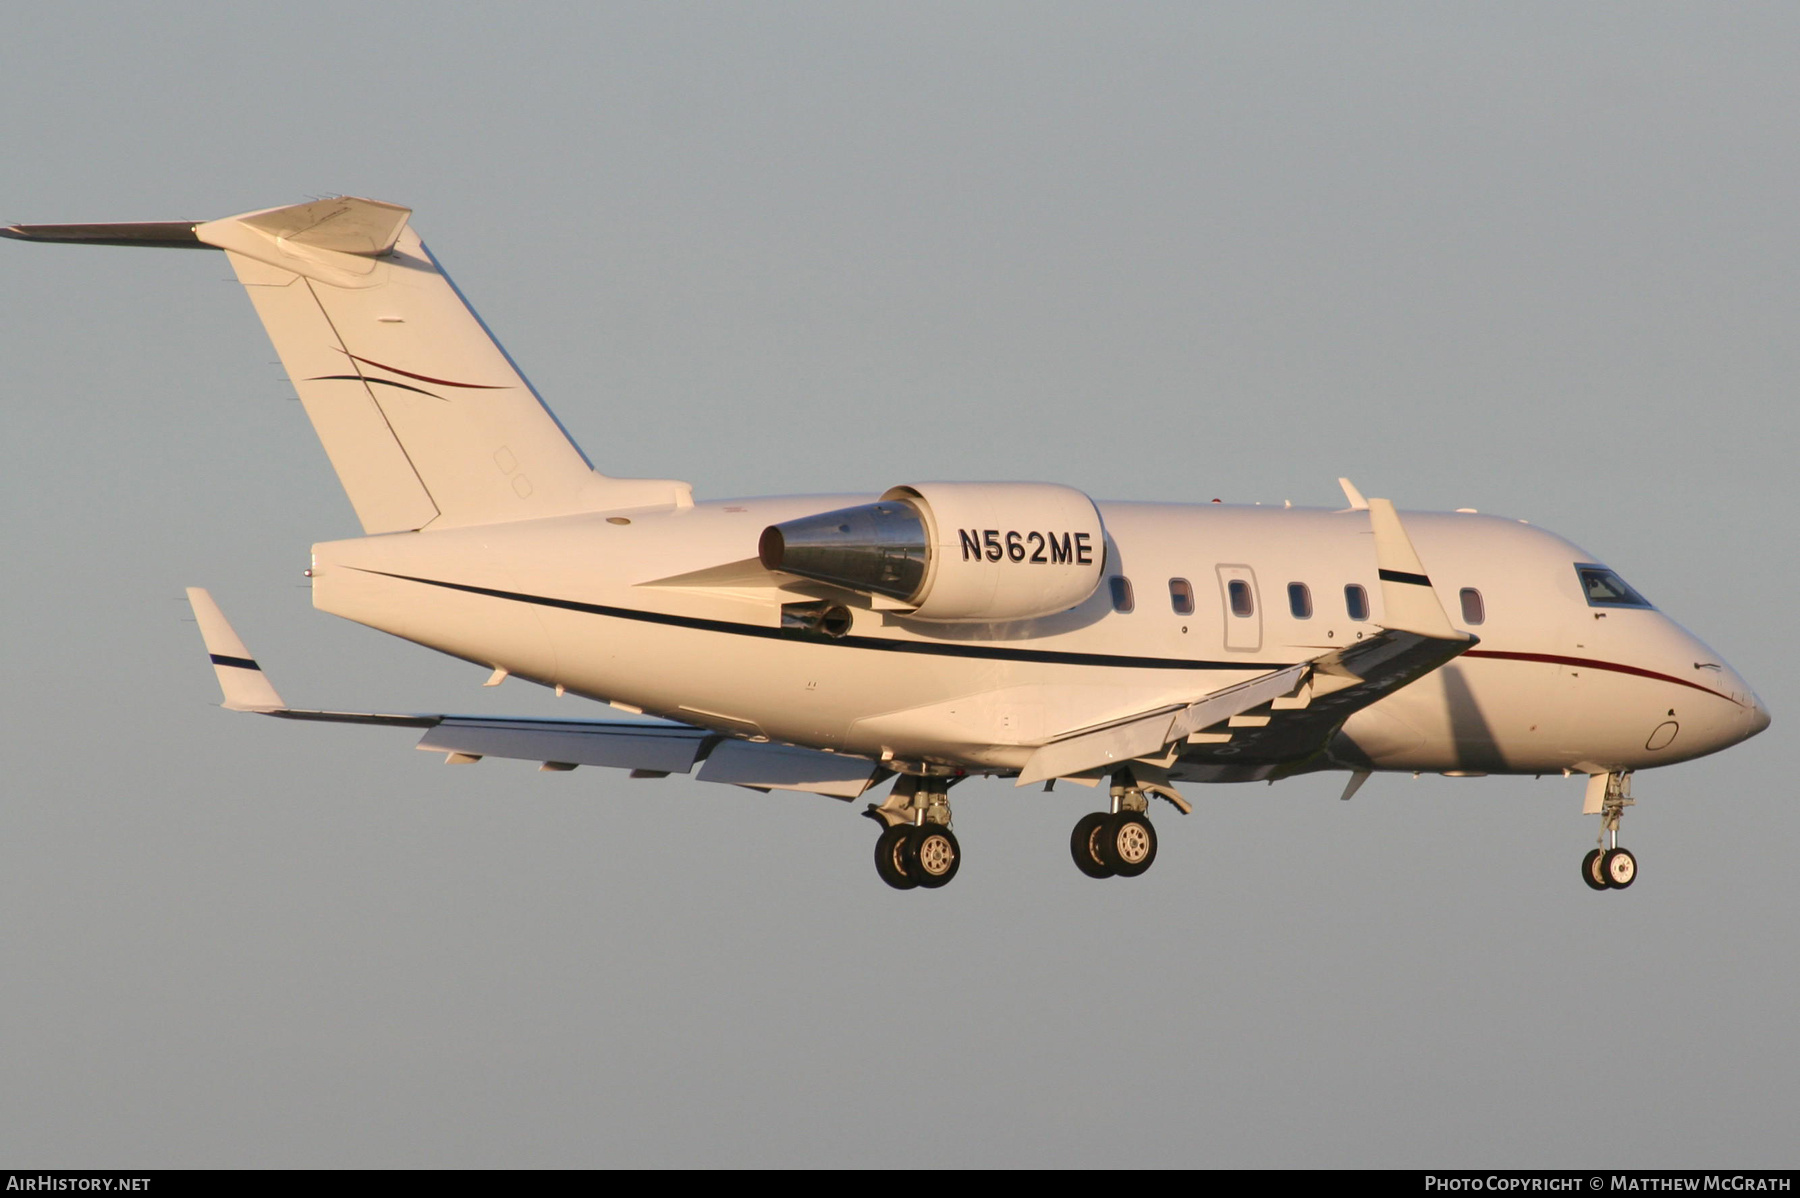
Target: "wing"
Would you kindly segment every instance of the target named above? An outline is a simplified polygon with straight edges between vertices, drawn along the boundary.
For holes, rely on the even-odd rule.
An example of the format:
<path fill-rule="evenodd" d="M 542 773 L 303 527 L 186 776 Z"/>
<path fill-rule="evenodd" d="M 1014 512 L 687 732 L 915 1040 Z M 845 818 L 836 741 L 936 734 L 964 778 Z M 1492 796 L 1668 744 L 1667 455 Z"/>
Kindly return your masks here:
<path fill-rule="evenodd" d="M 444 753 L 451 764 L 468 764 L 487 756 L 539 761 L 544 770 L 567 770 L 583 764 L 628 769 L 635 778 L 697 773 L 698 780 L 733 784 L 763 790 L 795 790 L 851 800 L 889 775 L 870 759 L 776 744 L 738 740 L 692 726 L 669 722 L 520 718 L 428 713 L 394 714 L 297 709 L 286 706 L 206 589 L 189 588 L 187 593 L 224 695 L 225 708 L 297 720 L 424 728 L 417 749 Z"/>
<path fill-rule="evenodd" d="M 1478 642 L 1472 636 L 1459 640 L 1429 637 L 1409 631 L 1385 628 L 1372 637 L 1304 664 L 1305 676 L 1293 691 L 1203 728 L 1193 728 L 1175 754 L 1182 762 L 1240 766 L 1297 764 L 1321 754 L 1343 723 L 1355 712 L 1444 665 Z"/>
<path fill-rule="evenodd" d="M 1479 642 L 1473 635 L 1455 629 L 1444 611 L 1390 500 L 1367 499 L 1375 545 L 1385 624 L 1372 636 L 1298 664 L 1256 676 L 1187 704 L 1157 709 L 1098 727 L 1078 730 L 1040 746 L 1020 773 L 1017 785 L 1103 770 L 1135 761 L 1167 769 L 1179 761 L 1247 767 L 1300 762 L 1321 753 L 1349 715 L 1444 665 Z"/>

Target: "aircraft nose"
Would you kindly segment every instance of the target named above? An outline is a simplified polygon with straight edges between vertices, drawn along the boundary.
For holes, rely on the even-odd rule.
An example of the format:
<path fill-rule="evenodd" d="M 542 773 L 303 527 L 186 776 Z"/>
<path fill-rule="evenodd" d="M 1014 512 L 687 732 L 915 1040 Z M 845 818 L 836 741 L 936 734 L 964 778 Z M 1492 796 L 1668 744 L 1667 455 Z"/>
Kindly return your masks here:
<path fill-rule="evenodd" d="M 1737 725 L 1731 738 L 1731 743 L 1736 743 L 1754 736 L 1769 727 L 1772 721 L 1771 713 L 1741 675 L 1729 665 L 1723 665 L 1724 690 L 1740 705 L 1737 715 Z"/>
<path fill-rule="evenodd" d="M 1688 726 L 1706 746 L 1705 752 L 1716 752 L 1742 742 L 1764 731 L 1771 724 L 1771 714 L 1740 673 L 1696 639 L 1690 646 L 1694 650 L 1693 669 L 1702 677 L 1712 675 L 1703 685 L 1717 696 L 1717 700 L 1705 706 L 1705 714 L 1693 713 L 1698 717 Z"/>
<path fill-rule="evenodd" d="M 1746 688 L 1750 700 L 1749 723 L 1749 730 L 1746 736 L 1754 736 L 1768 728 L 1773 720 L 1765 704 L 1752 692 Z"/>

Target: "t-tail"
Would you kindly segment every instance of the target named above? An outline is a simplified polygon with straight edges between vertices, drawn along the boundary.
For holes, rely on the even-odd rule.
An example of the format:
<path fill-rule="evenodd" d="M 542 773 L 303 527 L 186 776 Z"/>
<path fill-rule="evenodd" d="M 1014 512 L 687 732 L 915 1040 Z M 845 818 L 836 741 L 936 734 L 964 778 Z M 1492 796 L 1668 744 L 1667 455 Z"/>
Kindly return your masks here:
<path fill-rule="evenodd" d="M 223 250 L 244 285 L 364 528 L 370 534 L 505 522 L 593 511 L 691 505 L 691 488 L 677 481 L 611 478 L 597 473 L 408 224 L 411 210 L 378 201 L 341 197 L 202 222 L 12 226 L 0 234 L 26 240 Z"/>

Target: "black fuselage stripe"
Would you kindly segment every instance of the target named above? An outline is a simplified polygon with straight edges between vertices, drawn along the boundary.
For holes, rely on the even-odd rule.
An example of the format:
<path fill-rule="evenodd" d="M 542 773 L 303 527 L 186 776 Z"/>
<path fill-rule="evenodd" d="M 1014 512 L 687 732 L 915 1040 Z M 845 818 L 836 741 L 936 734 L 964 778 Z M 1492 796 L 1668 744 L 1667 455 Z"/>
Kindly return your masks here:
<path fill-rule="evenodd" d="M 259 664 L 252 659 L 218 654 L 209 654 L 212 664 L 260 671 Z"/>
<path fill-rule="evenodd" d="M 972 659 L 1122 668 L 1191 670 L 1274 670 L 1289 667 L 1293 662 L 1215 661 L 1012 648 L 997 646 L 920 642 L 862 636 L 831 638 L 811 632 L 594 604 L 367 569 L 363 572 L 462 592 L 605 617 L 726 634 L 838 647 Z"/>
<path fill-rule="evenodd" d="M 1378 573 L 1380 580 L 1426 587 L 1432 585 L 1427 575 L 1384 569 L 1380 569 Z"/>

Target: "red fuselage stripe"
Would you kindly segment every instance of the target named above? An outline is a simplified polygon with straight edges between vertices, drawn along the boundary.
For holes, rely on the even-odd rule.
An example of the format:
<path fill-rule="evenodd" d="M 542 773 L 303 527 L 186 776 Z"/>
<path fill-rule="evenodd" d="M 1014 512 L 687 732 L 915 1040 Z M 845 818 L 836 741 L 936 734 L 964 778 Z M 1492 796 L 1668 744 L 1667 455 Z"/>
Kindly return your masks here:
<path fill-rule="evenodd" d="M 1690 681 L 1638 667 L 1584 658 L 1536 653 L 1472 649 L 1461 656 L 1536 662 L 1573 667 L 1584 667 L 1649 678 L 1687 687 L 1737 703 L 1732 697 Z"/>

